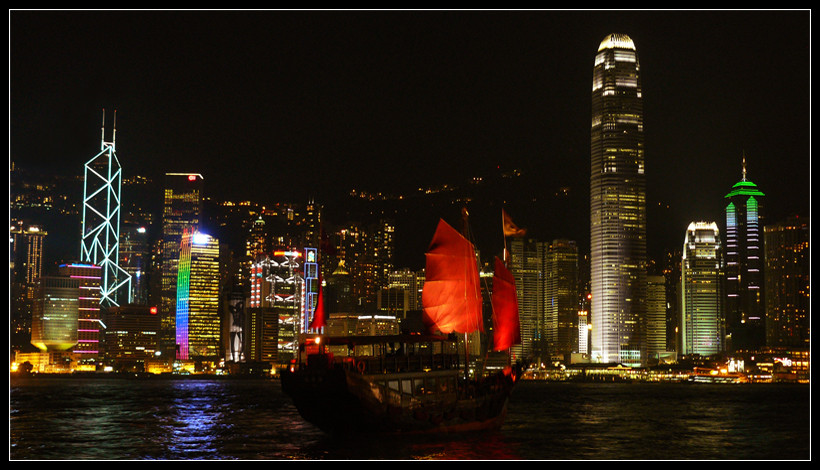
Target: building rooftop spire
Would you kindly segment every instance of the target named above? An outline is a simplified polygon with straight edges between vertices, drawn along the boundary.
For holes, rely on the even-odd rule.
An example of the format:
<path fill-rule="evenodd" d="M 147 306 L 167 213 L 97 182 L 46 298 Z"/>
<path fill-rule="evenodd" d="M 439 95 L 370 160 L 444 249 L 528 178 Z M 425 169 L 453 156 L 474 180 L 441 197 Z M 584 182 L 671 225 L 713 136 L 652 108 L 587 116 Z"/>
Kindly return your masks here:
<path fill-rule="evenodd" d="M 758 188 L 756 184 L 747 179 L 747 175 L 745 151 L 742 151 L 742 179 L 733 186 L 731 192 L 724 197 L 729 198 L 739 195 L 748 196 L 766 196 Z"/>
<path fill-rule="evenodd" d="M 746 164 L 745 151 L 743 151 L 742 156 L 742 181 L 747 181 L 746 174 Z"/>

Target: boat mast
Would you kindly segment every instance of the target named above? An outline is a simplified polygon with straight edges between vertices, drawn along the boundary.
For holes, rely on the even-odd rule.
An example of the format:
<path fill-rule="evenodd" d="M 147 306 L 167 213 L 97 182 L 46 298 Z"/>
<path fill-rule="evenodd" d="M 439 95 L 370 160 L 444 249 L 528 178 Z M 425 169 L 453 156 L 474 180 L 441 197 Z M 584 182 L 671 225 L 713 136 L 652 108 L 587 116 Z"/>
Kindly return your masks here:
<path fill-rule="evenodd" d="M 469 219 L 469 214 L 466 207 L 463 207 L 461 211 L 462 215 L 462 234 L 466 240 L 470 240 L 469 226 L 468 217 Z M 465 379 L 469 379 L 469 334 L 465 330 L 464 335 L 465 368 L 464 370 L 465 374 Z M 473 258 L 475 258 L 475 252 L 473 247 Z M 467 294 L 465 290 L 465 298 Z"/>

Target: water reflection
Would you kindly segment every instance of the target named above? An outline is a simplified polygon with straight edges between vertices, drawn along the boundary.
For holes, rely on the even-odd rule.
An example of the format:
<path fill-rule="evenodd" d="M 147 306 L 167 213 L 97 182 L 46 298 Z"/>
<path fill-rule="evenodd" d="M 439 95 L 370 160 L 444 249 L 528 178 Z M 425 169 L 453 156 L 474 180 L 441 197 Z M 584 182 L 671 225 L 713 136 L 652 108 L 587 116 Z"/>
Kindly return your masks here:
<path fill-rule="evenodd" d="M 510 442 L 501 432 L 481 434 L 462 435 L 446 436 L 437 442 L 414 444 L 410 448 L 413 459 L 428 460 L 517 460 L 521 458 L 516 449 L 516 444 Z"/>
<path fill-rule="evenodd" d="M 160 444 L 165 450 L 159 458 L 188 459 L 305 459 L 317 457 L 305 451 L 305 447 L 324 436 L 321 432 L 304 422 L 290 403 L 284 400 L 278 390 L 253 384 L 185 380 L 173 382 L 168 391 L 168 403 L 162 409 L 168 412 L 158 418 L 162 429 L 159 435 Z"/>
<path fill-rule="evenodd" d="M 194 382 L 184 381 L 174 383 L 171 389 L 172 394 L 171 405 L 172 415 L 164 425 L 165 433 L 168 437 L 168 450 L 174 455 L 180 458 L 191 459 L 212 457 L 217 451 L 213 446 L 214 438 L 222 433 L 221 416 L 223 412 L 217 404 L 213 403 L 213 390 L 219 385 L 212 382 Z"/>
<path fill-rule="evenodd" d="M 302 446 L 301 450 L 313 459 L 336 460 L 515 460 L 520 459 L 517 449 L 518 444 L 512 442 L 501 432 L 482 433 L 417 435 L 399 435 L 365 434 L 352 436 L 336 435 L 323 435 L 316 441 Z"/>
<path fill-rule="evenodd" d="M 664 459 L 801 459 L 809 457 L 810 403 L 808 387 L 772 386 L 686 386 L 594 385 L 521 383 L 511 398 L 506 422 L 498 432 L 433 436 L 328 436 L 302 419 L 277 381 L 164 380 L 58 379 L 41 378 L 10 386 L 10 459 L 104 459 L 315 460 L 493 460 Z"/>

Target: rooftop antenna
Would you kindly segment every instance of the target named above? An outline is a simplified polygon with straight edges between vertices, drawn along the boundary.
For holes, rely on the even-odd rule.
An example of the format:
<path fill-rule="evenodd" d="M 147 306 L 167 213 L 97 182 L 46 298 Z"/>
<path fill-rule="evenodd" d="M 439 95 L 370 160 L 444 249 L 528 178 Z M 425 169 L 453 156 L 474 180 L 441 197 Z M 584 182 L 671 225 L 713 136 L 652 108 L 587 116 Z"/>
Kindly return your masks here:
<path fill-rule="evenodd" d="M 115 148 L 116 134 L 116 110 L 115 108 L 114 115 L 113 129 L 112 140 L 112 148 Z"/>
<path fill-rule="evenodd" d="M 104 129 L 105 125 L 105 109 L 103 108 L 102 116 L 101 137 L 101 150 L 105 150 L 106 146 Z M 113 133 L 112 141 L 110 145 L 113 150 L 115 148 L 116 130 L 116 109 L 114 112 L 114 121 L 113 128 L 114 126 Z"/>
<path fill-rule="evenodd" d="M 745 151 L 743 151 L 742 156 L 742 181 L 746 182 L 746 164 Z"/>

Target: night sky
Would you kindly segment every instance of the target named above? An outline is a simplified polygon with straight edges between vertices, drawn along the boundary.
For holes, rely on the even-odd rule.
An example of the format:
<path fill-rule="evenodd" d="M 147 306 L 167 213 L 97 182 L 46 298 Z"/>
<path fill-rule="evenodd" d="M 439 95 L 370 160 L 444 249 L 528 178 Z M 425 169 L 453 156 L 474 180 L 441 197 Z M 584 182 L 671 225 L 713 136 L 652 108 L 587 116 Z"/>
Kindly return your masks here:
<path fill-rule="evenodd" d="M 109 137 L 113 110 L 117 109 L 117 152 L 126 176 L 138 174 L 159 178 L 166 171 L 202 172 L 208 196 L 264 202 L 330 200 L 353 189 L 398 192 L 487 174 L 495 169 L 520 168 L 540 183 L 520 188 L 535 197 L 563 186 L 588 195 L 591 79 L 594 58 L 600 41 L 610 33 L 625 33 L 635 41 L 642 75 L 648 204 L 669 205 L 661 220 L 648 219 L 648 229 L 674 232 L 670 242 L 680 246 L 690 220 L 722 220 L 723 197 L 741 177 L 741 156 L 746 153 L 748 176 L 765 193 L 769 222 L 794 213 L 810 215 L 810 10 L 798 11 L 659 11 L 629 12 L 577 11 L 358 11 L 215 11 L 211 12 L 113 11 L 10 11 L 10 161 L 48 173 L 82 174 L 82 165 L 99 151 L 102 108 L 106 109 Z M 518 206 L 514 217 L 520 226 L 536 226 L 543 217 Z M 588 196 L 578 208 L 588 219 Z M 574 228 L 588 236 L 589 226 Z"/>

